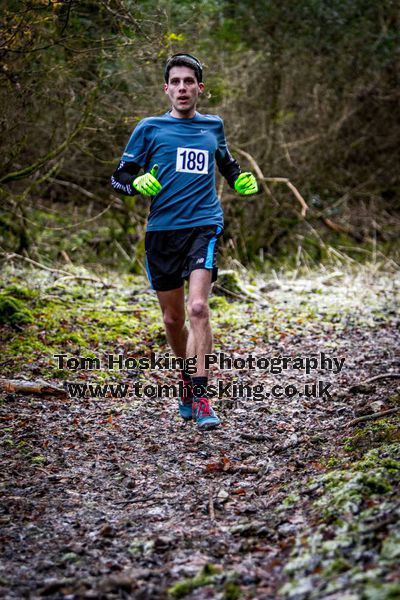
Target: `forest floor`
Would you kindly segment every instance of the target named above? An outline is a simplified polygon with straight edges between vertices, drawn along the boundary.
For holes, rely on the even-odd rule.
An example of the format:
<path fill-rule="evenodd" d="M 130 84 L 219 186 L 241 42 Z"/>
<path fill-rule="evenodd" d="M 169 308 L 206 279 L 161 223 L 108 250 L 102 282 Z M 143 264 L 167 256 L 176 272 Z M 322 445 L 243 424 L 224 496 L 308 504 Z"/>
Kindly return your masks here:
<path fill-rule="evenodd" d="M 212 380 L 222 386 L 213 404 L 222 421 L 221 429 L 200 433 L 194 424 L 179 420 L 176 398 L 149 397 L 157 384 L 178 383 L 178 372 L 170 369 L 139 369 L 132 361 L 110 369 L 109 359 L 149 357 L 152 351 L 166 358 L 167 349 L 156 298 L 146 287 L 145 278 L 112 274 L 99 278 L 86 270 L 73 268 L 57 273 L 8 263 L 4 265 L 0 309 L 2 347 L 0 360 L 1 482 L 2 561 L 0 575 L 0 595 L 7 599 L 42 598 L 71 600 L 83 598 L 192 599 L 358 599 L 375 600 L 400 598 L 400 466 L 399 391 L 400 353 L 398 298 L 400 275 L 360 266 L 355 272 L 320 270 L 303 275 L 289 274 L 263 280 L 243 272 L 244 288 L 227 296 L 211 295 L 215 358 L 237 359 L 231 370 L 227 364 L 212 366 Z M 110 384 L 127 384 L 130 396 L 105 387 Z M 135 396 L 134 382 L 142 383 L 148 395 Z M 36 383 L 31 393 L 23 393 L 27 381 Z M 93 385 L 86 388 L 67 388 L 66 383 Z M 380 375 L 390 376 L 365 383 L 367 379 Z M 234 382 L 243 389 L 222 388 Z M 257 363 L 244 363 L 251 355 Z M 100 362 L 89 365 L 88 356 Z"/>

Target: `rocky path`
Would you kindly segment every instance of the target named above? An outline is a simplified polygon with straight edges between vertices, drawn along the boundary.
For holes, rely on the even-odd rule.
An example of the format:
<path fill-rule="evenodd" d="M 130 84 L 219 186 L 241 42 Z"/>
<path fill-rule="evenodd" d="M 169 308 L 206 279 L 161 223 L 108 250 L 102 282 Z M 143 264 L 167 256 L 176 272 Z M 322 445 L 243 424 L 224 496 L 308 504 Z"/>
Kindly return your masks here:
<path fill-rule="evenodd" d="M 215 407 L 223 420 L 220 430 L 200 434 L 194 425 L 180 422 L 174 398 L 104 397 L 67 398 L 2 391 L 0 408 L 2 455 L 1 519 L 2 547 L 0 590 L 5 598 L 79 599 L 84 598 L 135 598 L 244 599 L 399 598 L 400 483 L 399 379 L 390 378 L 352 387 L 378 374 L 392 375 L 400 371 L 398 320 L 386 279 L 359 290 L 359 281 L 346 277 L 333 286 L 321 286 L 319 278 L 304 283 L 283 281 L 259 301 L 242 302 L 213 297 L 216 351 L 232 359 L 263 359 L 258 368 L 212 369 L 213 381 L 225 386 L 235 382 L 238 392 L 215 400 Z M 132 383 L 137 380 L 154 385 L 177 380 L 169 371 L 102 373 L 56 369 L 49 353 L 58 348 L 67 356 L 104 356 L 109 352 L 137 356 L 146 352 L 166 353 L 154 303 L 143 292 L 106 291 L 94 301 L 90 287 L 70 304 L 48 289 L 51 282 L 43 279 L 27 303 L 36 321 L 19 329 L 4 325 L 3 379 L 46 379 L 60 385 L 60 380 Z M 254 399 L 246 396 L 258 386 L 270 391 L 275 386 L 280 395 Z M 29 355 L 25 363 L 18 351 L 18 342 L 24 346 Z M 138 353 L 125 325 L 138 335 Z M 105 321 L 109 324 L 102 338 L 95 335 Z M 19 283 L 8 274 L 8 292 Z M 87 309 L 97 301 L 102 316 Z M 310 372 L 297 359 L 307 359 Z M 89 340 L 84 346 L 72 340 Z M 137 323 L 128 322 L 136 313 Z M 63 311 L 63 323 L 56 315 Z"/>

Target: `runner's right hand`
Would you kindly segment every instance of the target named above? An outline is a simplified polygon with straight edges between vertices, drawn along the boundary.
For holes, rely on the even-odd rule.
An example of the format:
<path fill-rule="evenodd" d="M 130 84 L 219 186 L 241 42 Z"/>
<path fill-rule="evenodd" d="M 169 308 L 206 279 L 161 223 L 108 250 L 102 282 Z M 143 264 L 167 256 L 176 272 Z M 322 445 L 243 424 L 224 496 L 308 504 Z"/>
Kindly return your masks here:
<path fill-rule="evenodd" d="M 139 192 L 144 195 L 150 196 L 154 196 L 162 190 L 162 186 L 156 178 L 157 173 L 158 169 L 158 165 L 154 165 L 150 172 L 135 178 L 131 185 Z"/>

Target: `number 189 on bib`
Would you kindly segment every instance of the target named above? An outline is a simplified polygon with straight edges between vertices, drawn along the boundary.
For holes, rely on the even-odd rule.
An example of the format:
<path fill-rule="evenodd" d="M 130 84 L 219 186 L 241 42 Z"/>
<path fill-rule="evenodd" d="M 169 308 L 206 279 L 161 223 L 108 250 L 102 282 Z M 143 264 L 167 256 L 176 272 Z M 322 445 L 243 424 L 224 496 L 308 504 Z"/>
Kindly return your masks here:
<path fill-rule="evenodd" d="M 206 150 L 186 148 L 177 148 L 176 172 L 182 172 L 198 174 L 208 174 L 208 151 Z"/>

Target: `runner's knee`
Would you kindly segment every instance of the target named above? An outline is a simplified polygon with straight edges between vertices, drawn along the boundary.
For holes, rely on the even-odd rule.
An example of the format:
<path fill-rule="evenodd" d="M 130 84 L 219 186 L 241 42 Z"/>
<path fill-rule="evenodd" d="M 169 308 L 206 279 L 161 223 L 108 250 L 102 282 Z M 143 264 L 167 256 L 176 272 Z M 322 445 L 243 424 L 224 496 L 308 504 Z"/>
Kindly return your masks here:
<path fill-rule="evenodd" d="M 185 320 L 184 316 L 166 311 L 163 315 L 163 319 L 165 327 L 168 329 L 180 330 L 184 327 L 185 321 Z"/>
<path fill-rule="evenodd" d="M 209 314 L 208 303 L 203 300 L 196 300 L 191 302 L 188 306 L 188 314 L 190 319 L 204 319 L 208 318 Z"/>

